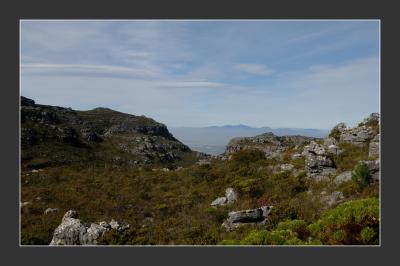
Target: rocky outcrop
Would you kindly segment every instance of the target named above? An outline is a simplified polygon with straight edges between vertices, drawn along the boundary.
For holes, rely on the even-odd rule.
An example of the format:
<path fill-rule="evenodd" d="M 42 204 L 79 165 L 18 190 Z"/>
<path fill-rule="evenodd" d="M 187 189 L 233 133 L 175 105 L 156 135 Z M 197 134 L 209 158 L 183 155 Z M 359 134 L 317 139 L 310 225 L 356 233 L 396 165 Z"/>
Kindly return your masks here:
<path fill-rule="evenodd" d="M 113 220 L 109 223 L 104 222 L 87 224 L 82 222 L 78 217 L 78 213 L 73 210 L 69 210 L 64 216 L 60 225 L 54 231 L 52 240 L 50 244 L 51 246 L 60 245 L 96 245 L 100 237 L 107 231 L 114 228 L 117 232 L 122 232 L 130 227 L 128 225 L 122 226 L 117 222 Z"/>
<path fill-rule="evenodd" d="M 69 108 L 37 104 L 30 99 L 21 96 L 21 149 L 23 153 L 29 153 L 31 158 L 44 157 L 54 165 L 67 163 L 73 160 L 81 161 L 90 158 L 100 158 L 106 161 L 111 161 L 113 165 L 118 164 L 130 165 L 151 164 L 155 163 L 170 164 L 186 159 L 193 163 L 200 159 L 207 158 L 204 154 L 192 151 L 185 145 L 174 138 L 165 125 L 145 116 L 137 116 L 119 112 L 106 108 L 97 108 L 86 111 L 76 111 Z M 71 157 L 69 152 L 63 152 L 70 150 L 70 145 L 80 149 L 73 152 L 78 156 Z M 42 145 L 47 153 L 39 155 L 35 145 Z M 67 145 L 66 149 L 59 148 L 56 153 L 51 151 L 54 144 L 58 146 Z M 121 160 L 113 160 L 118 157 Z M 83 158 L 79 158 L 81 153 Z M 108 153 L 110 149 L 114 150 Z"/>
<path fill-rule="evenodd" d="M 352 128 L 348 128 L 343 122 L 339 124 L 333 128 L 332 132 L 335 132 L 336 138 L 341 142 L 345 142 L 360 146 L 371 140 L 376 134 L 376 128 L 380 122 L 380 117 L 379 113 L 372 113 L 368 118 L 364 119 L 363 123 L 361 123 L 357 126 Z"/>
<path fill-rule="evenodd" d="M 371 127 L 365 126 L 358 126 L 360 127 L 349 128 L 351 129 L 346 129 L 342 131 L 340 137 L 340 141 L 345 142 L 351 143 L 358 146 L 362 145 L 371 139 L 372 139 L 375 134 L 373 129 Z"/>
<path fill-rule="evenodd" d="M 228 231 L 238 228 L 239 226 L 251 224 L 265 224 L 270 213 L 272 209 L 272 206 L 262 206 L 262 207 L 254 209 L 242 210 L 241 211 L 229 212 L 227 220 L 221 225 Z"/>
<path fill-rule="evenodd" d="M 264 152 L 267 158 L 275 158 L 280 156 L 282 152 L 286 150 L 290 147 L 294 147 L 297 145 L 302 145 L 316 139 L 317 138 L 313 138 L 301 136 L 277 136 L 270 132 L 253 137 L 248 137 L 234 138 L 230 141 L 226 147 L 225 154 L 228 155 L 235 152 L 246 149 L 256 149 L 260 150 Z"/>
<path fill-rule="evenodd" d="M 225 197 L 220 197 L 214 200 L 211 204 L 211 206 L 220 206 L 230 204 L 236 201 L 237 201 L 238 196 L 236 192 L 235 192 L 233 188 L 227 188 L 225 192 Z"/>
<path fill-rule="evenodd" d="M 305 146 L 302 154 L 305 156 L 305 171 L 311 176 L 317 177 L 320 176 L 326 176 L 332 174 L 336 172 L 335 166 L 333 161 L 328 155 L 324 147 L 313 140 L 310 144 Z"/>
<path fill-rule="evenodd" d="M 379 156 L 379 144 L 380 134 L 377 134 L 371 141 L 369 145 L 369 156 L 371 157 L 375 156 Z"/>

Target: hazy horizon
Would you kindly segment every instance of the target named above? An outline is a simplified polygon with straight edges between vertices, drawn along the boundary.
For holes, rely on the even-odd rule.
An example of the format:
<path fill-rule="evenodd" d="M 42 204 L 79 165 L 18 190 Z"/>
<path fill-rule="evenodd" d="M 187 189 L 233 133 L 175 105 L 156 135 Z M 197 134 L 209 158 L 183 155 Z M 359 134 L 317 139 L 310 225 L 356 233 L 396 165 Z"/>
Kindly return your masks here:
<path fill-rule="evenodd" d="M 245 124 L 254 127 L 329 129 L 341 121 L 351 126 L 356 124 L 373 112 L 379 112 L 379 20 L 365 21 L 270 21 L 266 20 L 248 21 L 60 21 L 21 20 L 21 94 L 43 104 L 64 106 L 79 110 L 87 110 L 99 107 L 105 107 L 130 114 L 147 116 L 170 127 L 201 127 Z"/>

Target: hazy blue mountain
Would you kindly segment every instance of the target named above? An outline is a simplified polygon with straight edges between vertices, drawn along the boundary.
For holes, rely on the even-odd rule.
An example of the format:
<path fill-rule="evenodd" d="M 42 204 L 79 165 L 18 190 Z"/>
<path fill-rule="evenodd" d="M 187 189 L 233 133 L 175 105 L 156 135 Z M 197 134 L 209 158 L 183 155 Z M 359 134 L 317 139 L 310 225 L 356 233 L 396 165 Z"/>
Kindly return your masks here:
<path fill-rule="evenodd" d="M 329 134 L 329 130 L 317 129 L 280 128 L 273 128 L 267 127 L 255 128 L 244 125 L 226 125 L 222 126 L 196 127 L 181 127 L 169 128 L 170 132 L 179 140 L 194 150 L 203 152 L 214 155 L 223 153 L 229 140 L 235 137 L 248 137 L 257 135 L 268 132 L 271 132 L 278 136 L 291 135 L 298 135 L 323 138 Z"/>

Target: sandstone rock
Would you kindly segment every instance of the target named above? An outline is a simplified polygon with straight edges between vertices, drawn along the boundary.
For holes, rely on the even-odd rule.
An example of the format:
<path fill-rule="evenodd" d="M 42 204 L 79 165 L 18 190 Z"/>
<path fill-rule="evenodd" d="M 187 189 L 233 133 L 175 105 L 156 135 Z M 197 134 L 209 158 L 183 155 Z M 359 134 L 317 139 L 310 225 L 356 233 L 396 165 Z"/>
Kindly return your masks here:
<path fill-rule="evenodd" d="M 44 212 L 45 215 L 51 213 L 57 212 L 60 210 L 57 208 L 47 208 Z"/>
<path fill-rule="evenodd" d="M 312 140 L 315 140 L 315 138 L 306 137 L 302 136 L 277 136 L 270 132 L 252 137 L 245 137 L 235 138 L 231 139 L 227 146 L 226 145 L 225 155 L 228 155 L 232 153 L 247 149 L 255 149 L 260 150 L 264 153 L 267 158 L 277 158 L 281 156 L 282 152 L 286 150 L 290 147 L 294 147 L 297 145 L 302 145 Z"/>
<path fill-rule="evenodd" d="M 228 205 L 229 204 L 232 203 L 236 201 L 238 197 L 237 193 L 235 192 L 233 188 L 227 188 L 225 192 L 225 196 L 227 200 Z"/>
<path fill-rule="evenodd" d="M 327 156 L 325 148 L 321 145 L 313 141 L 309 145 L 305 146 L 302 154 L 305 156 L 305 169 L 308 174 L 318 174 L 327 175 L 335 173 L 335 166 L 331 158 Z"/>
<path fill-rule="evenodd" d="M 377 134 L 371 141 L 369 145 L 369 155 L 370 157 L 375 156 L 379 156 L 379 142 L 380 134 Z"/>
<path fill-rule="evenodd" d="M 263 224 L 266 222 L 267 218 L 270 213 L 272 209 L 272 206 L 262 206 L 262 207 L 254 209 L 242 210 L 243 211 L 229 212 L 227 220 L 221 225 L 225 227 L 227 231 L 229 231 L 243 225 L 248 224 Z"/>
<path fill-rule="evenodd" d="M 227 188 L 225 192 L 225 197 L 220 197 L 214 200 L 211 204 L 211 206 L 220 206 L 228 204 L 230 204 L 236 201 L 238 197 L 237 193 L 235 192 L 233 188 Z"/>
<path fill-rule="evenodd" d="M 226 197 L 220 197 L 216 199 L 211 203 L 211 206 L 218 206 L 222 205 L 221 206 L 226 204 L 227 202 L 227 201 Z"/>
<path fill-rule="evenodd" d="M 327 151 L 333 154 L 337 155 L 341 153 L 342 152 L 338 145 L 338 143 L 335 138 L 330 138 L 332 137 L 324 139 L 324 145 Z"/>
<path fill-rule="evenodd" d="M 355 128 L 346 129 L 342 131 L 340 137 L 340 141 L 345 142 L 351 143 L 359 146 L 370 140 L 374 135 L 375 134 L 372 128 L 362 125 L 364 126 L 353 127 Z"/>
<path fill-rule="evenodd" d="M 61 223 L 54 231 L 52 240 L 50 244 L 51 245 L 96 245 L 98 240 L 105 232 L 111 228 L 112 228 L 120 232 L 130 227 L 128 226 L 130 225 L 120 226 L 118 222 L 113 220 L 108 225 L 106 222 L 94 223 L 89 224 L 82 223 L 80 219 L 77 219 L 78 213 L 73 210 L 69 210 L 64 216 Z"/>
<path fill-rule="evenodd" d="M 336 181 L 334 182 L 338 184 L 348 181 L 350 181 L 352 177 L 352 172 L 350 171 L 346 171 L 342 173 L 335 177 L 334 181 Z"/>

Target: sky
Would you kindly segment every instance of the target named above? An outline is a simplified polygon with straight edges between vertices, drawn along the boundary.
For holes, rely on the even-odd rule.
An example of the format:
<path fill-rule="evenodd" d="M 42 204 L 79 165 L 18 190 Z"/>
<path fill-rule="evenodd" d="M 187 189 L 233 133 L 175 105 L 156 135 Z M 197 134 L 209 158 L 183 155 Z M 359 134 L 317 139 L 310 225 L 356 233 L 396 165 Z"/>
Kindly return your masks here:
<path fill-rule="evenodd" d="M 21 95 L 34 99 L 37 103 L 62 106 L 80 110 L 87 110 L 99 107 L 106 107 L 123 112 L 150 117 L 170 127 L 227 125 L 243 124 L 255 127 L 281 127 L 329 129 L 341 121 L 351 126 L 361 121 L 371 113 L 380 111 L 380 85 L 379 20 L 356 21 L 326 20 L 319 21 L 235 20 L 216 21 L 164 20 L 116 21 L 22 20 L 21 25 L 20 57 L 21 61 Z"/>

